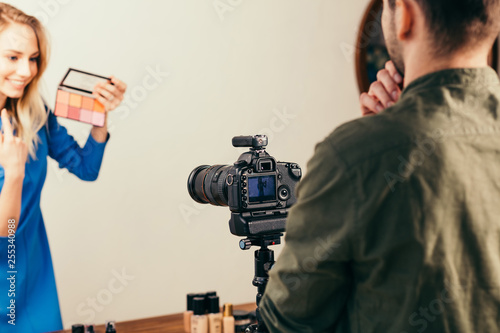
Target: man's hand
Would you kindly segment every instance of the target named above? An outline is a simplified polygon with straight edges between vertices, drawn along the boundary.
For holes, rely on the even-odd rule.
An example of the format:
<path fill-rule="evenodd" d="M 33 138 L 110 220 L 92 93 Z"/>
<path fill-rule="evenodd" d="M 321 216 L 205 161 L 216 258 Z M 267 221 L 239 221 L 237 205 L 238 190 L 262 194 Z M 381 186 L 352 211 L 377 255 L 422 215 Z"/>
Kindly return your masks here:
<path fill-rule="evenodd" d="M 360 98 L 361 110 L 363 116 L 378 114 L 386 108 L 390 107 L 398 101 L 401 94 L 401 89 L 399 85 L 403 82 L 403 78 L 398 72 L 393 62 L 389 61 L 385 64 L 385 69 L 380 70 L 377 75 L 377 81 L 372 83 L 368 92 L 361 94 Z"/>

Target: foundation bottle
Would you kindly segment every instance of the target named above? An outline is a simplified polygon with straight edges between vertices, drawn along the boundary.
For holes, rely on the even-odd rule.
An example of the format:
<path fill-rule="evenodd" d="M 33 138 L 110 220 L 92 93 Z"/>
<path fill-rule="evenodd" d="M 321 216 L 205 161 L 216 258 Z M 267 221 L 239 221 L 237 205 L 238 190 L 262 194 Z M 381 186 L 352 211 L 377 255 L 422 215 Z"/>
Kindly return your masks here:
<path fill-rule="evenodd" d="M 193 314 L 191 317 L 191 333 L 208 333 L 208 319 L 205 313 L 206 308 L 205 306 L 206 302 L 205 298 L 195 297 L 193 300 Z"/>
<path fill-rule="evenodd" d="M 209 332 L 210 333 L 222 333 L 222 313 L 220 312 L 219 301 L 219 297 L 217 296 L 209 296 L 208 299 L 208 303 L 209 305 L 208 310 Z"/>
<path fill-rule="evenodd" d="M 187 309 L 184 313 L 183 315 L 184 323 L 184 332 L 186 333 L 190 333 L 191 331 L 191 318 L 193 314 L 193 300 L 195 296 L 195 294 L 188 294 L 187 297 Z"/>
<path fill-rule="evenodd" d="M 223 314 L 223 333 L 235 333 L 235 321 L 233 315 L 233 305 L 230 303 L 226 303 L 225 305 L 224 303 Z"/>

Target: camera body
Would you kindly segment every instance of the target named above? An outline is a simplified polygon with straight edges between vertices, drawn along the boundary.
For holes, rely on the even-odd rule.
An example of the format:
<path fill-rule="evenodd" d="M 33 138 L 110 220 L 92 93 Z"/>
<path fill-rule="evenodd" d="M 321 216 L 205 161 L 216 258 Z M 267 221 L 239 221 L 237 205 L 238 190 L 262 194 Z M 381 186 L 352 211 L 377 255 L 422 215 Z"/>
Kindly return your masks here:
<path fill-rule="evenodd" d="M 300 168 L 296 163 L 278 162 L 265 151 L 253 151 L 243 154 L 228 173 L 227 178 L 229 206 L 231 211 L 230 230 L 233 234 L 240 236 L 247 236 L 260 234 L 277 233 L 285 231 L 285 224 L 287 215 L 290 208 L 296 201 L 294 190 L 296 185 L 301 178 L 302 172 Z"/>
<path fill-rule="evenodd" d="M 300 180 L 303 172 L 297 163 L 279 162 L 265 151 L 267 144 L 267 137 L 262 135 L 256 136 L 243 136 L 233 138 L 233 147 L 250 147 L 249 151 L 242 154 L 232 166 L 202 166 L 195 169 L 191 174 L 188 181 L 188 188 L 192 198 L 198 202 L 229 206 L 231 213 L 231 218 L 229 222 L 231 233 L 238 236 L 253 236 L 266 235 L 284 232 L 286 219 L 290 208 L 296 202 L 295 187 Z"/>

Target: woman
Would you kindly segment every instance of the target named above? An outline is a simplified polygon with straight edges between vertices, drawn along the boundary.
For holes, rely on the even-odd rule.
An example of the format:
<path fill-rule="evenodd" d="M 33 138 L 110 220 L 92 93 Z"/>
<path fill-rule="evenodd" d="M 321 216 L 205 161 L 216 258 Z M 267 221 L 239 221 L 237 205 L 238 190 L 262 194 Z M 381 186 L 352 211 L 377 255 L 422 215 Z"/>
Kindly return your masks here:
<path fill-rule="evenodd" d="M 60 167 L 67 169 L 83 180 L 94 181 L 98 175 L 106 143 L 109 138 L 106 125 L 102 128 L 93 127 L 84 149 L 80 148 L 64 127 L 60 126 L 52 112 L 48 112 L 38 91 L 39 80 L 47 66 L 48 48 L 46 35 L 39 21 L 9 5 L 0 2 L 0 96 L 1 122 L 3 131 L 0 135 L 0 326 L 0 332 L 44 332 L 63 329 L 49 246 L 40 207 L 40 198 L 47 171 L 47 155 L 59 162 Z M 116 108 L 123 99 L 127 85 L 112 76 L 111 82 L 97 85 L 94 92 L 95 97 L 110 111 Z"/>

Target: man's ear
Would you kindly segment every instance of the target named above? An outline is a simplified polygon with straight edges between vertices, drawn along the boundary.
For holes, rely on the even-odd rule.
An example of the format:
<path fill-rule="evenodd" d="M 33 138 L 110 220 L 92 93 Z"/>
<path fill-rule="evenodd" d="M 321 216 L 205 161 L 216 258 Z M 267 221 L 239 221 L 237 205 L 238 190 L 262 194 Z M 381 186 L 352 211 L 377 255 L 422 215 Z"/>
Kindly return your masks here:
<path fill-rule="evenodd" d="M 397 0 L 396 3 L 395 13 L 396 33 L 398 40 L 403 41 L 407 39 L 412 36 L 413 29 L 415 22 L 415 5 L 414 1 L 410 0 Z"/>

